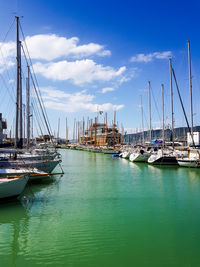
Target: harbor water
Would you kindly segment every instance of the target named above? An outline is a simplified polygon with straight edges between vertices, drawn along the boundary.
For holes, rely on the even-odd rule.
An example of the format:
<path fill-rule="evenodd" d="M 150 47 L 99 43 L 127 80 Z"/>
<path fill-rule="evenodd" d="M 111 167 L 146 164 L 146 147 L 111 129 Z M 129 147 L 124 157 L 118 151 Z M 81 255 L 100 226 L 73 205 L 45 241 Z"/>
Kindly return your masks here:
<path fill-rule="evenodd" d="M 0 266 L 71 266 L 75 267 L 90 266 L 106 267 L 115 266 L 200 266 L 200 169 L 187 169 L 175 167 L 156 167 L 145 164 L 135 164 L 123 159 L 113 158 L 109 155 L 79 151 L 65 150 L 60 150 L 63 160 L 62 165 L 65 173 L 64 177 L 55 177 L 51 181 L 29 185 L 20 200 L 0 204 Z"/>

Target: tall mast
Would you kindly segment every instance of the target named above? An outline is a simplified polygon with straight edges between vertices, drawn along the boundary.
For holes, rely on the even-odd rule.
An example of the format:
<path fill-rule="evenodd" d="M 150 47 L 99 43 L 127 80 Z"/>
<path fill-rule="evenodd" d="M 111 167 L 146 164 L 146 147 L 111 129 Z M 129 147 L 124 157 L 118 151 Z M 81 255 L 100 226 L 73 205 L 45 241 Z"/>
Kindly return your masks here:
<path fill-rule="evenodd" d="M 85 120 L 83 116 L 83 123 L 82 136 L 83 144 L 85 144 Z"/>
<path fill-rule="evenodd" d="M 77 142 L 79 145 L 80 139 L 80 121 L 78 121 L 77 135 Z"/>
<path fill-rule="evenodd" d="M 192 141 L 193 139 L 193 107 L 192 92 L 192 82 L 191 67 L 191 61 L 190 46 L 190 42 L 188 39 L 188 55 L 189 71 L 189 80 L 190 96 L 190 111 L 191 115 L 190 113 L 191 117 L 191 129 Z"/>
<path fill-rule="evenodd" d="M 165 130 L 164 115 L 164 85 L 163 84 L 161 85 L 162 91 L 162 146 L 164 149 L 165 135 Z"/>
<path fill-rule="evenodd" d="M 59 141 L 59 137 L 60 125 L 60 117 L 58 120 L 58 125 L 57 138 L 57 143 Z"/>
<path fill-rule="evenodd" d="M 32 132 L 32 145 L 33 143 L 33 138 L 34 140 L 33 136 L 34 138 L 33 129 L 33 102 L 31 106 L 32 107 L 31 110 L 32 115 L 31 113 L 32 119 L 32 130 L 31 128 Z"/>
<path fill-rule="evenodd" d="M 77 121 L 76 124 L 76 144 L 78 144 L 78 133 L 79 121 Z"/>
<path fill-rule="evenodd" d="M 152 137 L 152 131 L 151 116 L 151 96 L 150 85 L 150 81 L 148 81 L 149 95 L 149 127 L 150 125 L 149 130 L 149 140 L 151 145 Z"/>
<path fill-rule="evenodd" d="M 23 108 L 22 99 L 22 83 L 21 66 L 21 41 L 19 41 L 18 48 L 19 64 L 19 75 L 18 73 L 19 77 L 19 107 L 20 119 L 20 123 L 19 127 L 20 125 L 19 134 L 19 147 L 22 148 L 23 144 L 23 111 L 22 106 Z"/>
<path fill-rule="evenodd" d="M 67 117 L 66 120 L 66 144 L 68 144 L 68 128 Z"/>
<path fill-rule="evenodd" d="M 142 123 L 142 142 L 144 146 L 144 127 L 143 114 L 143 109 L 142 96 L 141 97 L 141 109 Z"/>
<path fill-rule="evenodd" d="M 19 83 L 19 71 L 20 67 L 19 56 L 19 17 L 16 16 L 16 46 L 17 54 L 16 58 L 17 72 L 17 80 L 16 97 L 16 119 L 15 136 L 15 148 L 19 147 L 18 146 L 18 137 L 19 121 L 19 92 L 20 88 Z"/>
<path fill-rule="evenodd" d="M 75 144 L 75 131 L 76 119 L 74 119 L 74 123 L 73 132 L 73 144 Z"/>
<path fill-rule="evenodd" d="M 107 147 L 108 145 L 108 128 L 107 115 L 107 111 L 105 114 L 105 122 L 106 126 L 105 124 L 106 128 L 105 130 L 106 132 L 106 137 Z"/>
<path fill-rule="evenodd" d="M 95 133 L 94 145 L 96 148 L 96 130 L 97 118 L 95 116 L 95 131 L 94 135 Z"/>
<path fill-rule="evenodd" d="M 173 102 L 173 91 L 172 76 L 172 60 L 173 59 L 169 58 L 170 72 L 170 84 L 171 100 L 171 132 L 172 144 L 174 150 L 174 117 Z"/>
<path fill-rule="evenodd" d="M 25 125 L 26 119 L 25 121 L 26 113 L 26 106 L 27 105 L 23 104 L 23 137 L 25 141 Z"/>
<path fill-rule="evenodd" d="M 113 150 L 115 150 L 115 129 L 116 115 L 116 111 L 114 111 L 114 116 L 113 129 Z"/>
<path fill-rule="evenodd" d="M 27 102 L 26 104 L 27 112 L 27 149 L 29 149 L 30 145 L 30 69 L 28 65 L 27 67 L 27 72 L 26 87 L 26 94 L 27 100 L 26 98 Z"/>
<path fill-rule="evenodd" d="M 119 126 L 119 122 L 117 120 L 117 124 L 118 138 L 118 146 L 120 143 L 120 135 Z"/>

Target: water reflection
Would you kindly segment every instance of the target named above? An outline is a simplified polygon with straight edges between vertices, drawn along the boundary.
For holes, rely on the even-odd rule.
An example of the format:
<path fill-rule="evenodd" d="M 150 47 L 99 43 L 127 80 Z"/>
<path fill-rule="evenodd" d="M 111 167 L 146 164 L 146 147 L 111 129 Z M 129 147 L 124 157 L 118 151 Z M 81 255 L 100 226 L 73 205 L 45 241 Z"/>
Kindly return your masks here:
<path fill-rule="evenodd" d="M 35 184 L 29 184 L 21 196 L 17 199 L 8 201 L 4 201 L 0 203 L 0 244 L 1 266 L 16 266 L 17 261 L 21 254 L 26 254 L 29 245 L 29 230 L 31 227 L 30 221 L 32 216 L 33 209 L 38 206 L 44 207 L 40 211 L 40 215 L 42 219 L 45 208 L 50 200 L 50 195 L 52 187 L 53 188 L 59 187 L 59 179 L 54 178 L 49 181 L 45 181 L 41 184 L 33 183 Z"/>
<path fill-rule="evenodd" d="M 162 266 L 164 257 L 168 267 L 173 260 L 175 266 L 200 266 L 195 264 L 199 258 L 199 232 L 200 186 L 199 171 L 170 167 L 159 167 L 138 163 L 134 163 L 121 159 L 115 159 L 106 155 L 75 151 L 62 151 L 64 162 L 63 162 L 65 174 L 62 178 L 40 184 L 31 184 L 26 190 L 20 200 L 0 206 L 0 258 L 1 266 L 28 266 L 42 265 L 61 266 L 123 266 L 126 259 L 127 266 L 144 266 L 151 262 L 150 266 Z"/>

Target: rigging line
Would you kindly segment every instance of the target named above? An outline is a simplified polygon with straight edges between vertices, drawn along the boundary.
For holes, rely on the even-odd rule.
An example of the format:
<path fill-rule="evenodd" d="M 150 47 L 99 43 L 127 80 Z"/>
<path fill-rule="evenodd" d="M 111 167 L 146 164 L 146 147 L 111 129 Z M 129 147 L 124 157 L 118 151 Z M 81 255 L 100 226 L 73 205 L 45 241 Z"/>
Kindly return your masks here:
<path fill-rule="evenodd" d="M 2 41 L 2 45 L 1 43 L 0 48 L 1 55 L 3 59 L 4 62 L 3 62 L 6 67 L 7 75 L 8 75 L 8 79 L 10 80 L 10 76 L 8 70 L 7 65 L 5 61 L 5 59 L 3 55 L 2 48 L 5 44 L 6 43 L 4 43 L 11 29 L 12 28 L 15 21 L 15 17 L 13 20 L 13 21 L 6 34 Z"/>
<path fill-rule="evenodd" d="M 38 113 L 38 117 L 42 124 L 44 131 L 46 129 L 45 124 L 45 123 L 42 116 L 41 115 L 40 111 L 39 110 L 41 109 L 39 109 L 37 101 L 35 100 L 35 96 L 33 96 L 31 101 L 33 105 L 34 103 L 35 107 L 35 108 Z"/>
<path fill-rule="evenodd" d="M 38 108 L 35 100 L 34 99 L 35 103 L 33 101 L 33 99 L 31 103 L 34 105 L 35 112 L 35 114 L 37 110 L 37 114 L 38 124 L 40 120 L 41 123 L 42 121 L 42 125 L 45 130 L 45 128 L 44 123 L 42 119 L 41 120 L 41 115 Z"/>
<path fill-rule="evenodd" d="M 15 115 L 14 113 L 15 107 L 15 106 L 12 105 L 10 109 L 9 108 L 9 113 L 7 117 L 8 121 L 12 121 L 9 119 Z"/>
<path fill-rule="evenodd" d="M 43 131 L 42 130 L 38 119 L 37 114 L 33 105 L 33 109 L 34 115 L 35 113 L 34 120 L 36 118 L 37 123 L 41 133 L 43 136 Z M 39 136 L 39 135 L 38 134 L 38 136 Z"/>
<path fill-rule="evenodd" d="M 10 26 L 6 34 L 5 35 L 5 36 L 2 41 L 3 44 L 0 46 L 0 50 L 1 48 L 4 44 L 4 42 L 6 39 L 15 21 L 15 17 L 13 20 L 13 21 Z"/>
<path fill-rule="evenodd" d="M 2 98 L 3 100 L 5 98 L 7 91 L 8 90 L 5 90 Z M 1 103 L 4 104 L 4 102 Z"/>
<path fill-rule="evenodd" d="M 37 111 L 37 115 L 38 119 L 42 124 L 43 129 L 45 130 L 46 129 L 44 120 L 43 119 L 41 115 L 40 110 L 38 106 L 38 104 L 34 97 L 34 95 L 31 102 L 34 106 L 35 110 L 36 113 Z"/>
<path fill-rule="evenodd" d="M 9 80 L 11 80 L 11 77 L 8 70 L 8 65 L 3 54 L 1 48 L 0 51 L 2 59 L 3 64 L 4 64 L 8 79 Z M 13 86 L 11 86 L 13 90 L 14 90 Z"/>
<path fill-rule="evenodd" d="M 25 36 L 20 22 L 19 23 L 20 27 L 24 41 L 24 42 L 27 52 L 29 58 L 30 64 L 29 64 L 32 70 L 34 78 L 36 82 L 36 83 L 39 93 L 41 100 L 42 106 L 44 110 L 44 114 L 46 115 L 46 119 L 48 124 L 48 126 L 52 134 L 52 131 L 49 120 L 47 114 L 44 104 L 41 94 L 38 83 L 35 73 L 32 62 L 28 48 L 25 40 Z M 26 59 L 27 60 L 24 49 L 23 50 L 24 54 Z"/>
<path fill-rule="evenodd" d="M 149 130 L 149 126 L 148 121 L 144 110 L 143 113 L 145 120 L 146 123 Z M 148 130 L 147 129 L 147 131 L 148 131 Z"/>
<path fill-rule="evenodd" d="M 194 139 L 191 129 L 191 128 L 189 124 L 185 110 L 182 99 L 178 85 L 176 78 L 174 69 L 172 67 L 172 72 L 176 86 L 179 97 L 180 102 L 181 104 L 185 119 L 190 135 L 192 140 L 193 146 L 195 146 Z"/>
<path fill-rule="evenodd" d="M 36 121 L 35 124 L 35 125 L 38 136 L 40 136 L 37 126 Z M 35 118 L 34 116 L 33 119 L 35 122 Z"/>
<path fill-rule="evenodd" d="M 33 85 L 38 101 L 42 112 L 47 129 L 49 135 L 52 143 L 53 144 L 55 145 L 52 138 L 51 137 L 52 134 L 51 133 L 52 131 L 49 123 L 48 118 L 49 117 L 45 116 L 45 112 L 46 112 L 45 108 L 43 108 L 44 104 L 42 106 L 43 101 L 41 104 L 42 99 L 40 96 L 39 98 L 38 91 L 40 92 L 39 89 L 37 91 L 37 87 L 36 87 L 32 73 L 30 71 L 30 75 Z M 25 58 L 28 66 L 28 61 L 26 56 L 25 53 L 23 46 L 22 45 L 24 56 L 25 54 Z M 37 83 L 37 80 L 36 81 Z"/>
<path fill-rule="evenodd" d="M 7 114 L 10 113 L 10 106 L 12 103 L 10 98 L 8 98 L 7 104 L 5 100 L 4 102 L 6 109 L 5 113 L 4 113 L 7 118 Z M 11 105 L 14 106 L 16 105 Z"/>
<path fill-rule="evenodd" d="M 7 90 L 6 93 L 8 90 L 8 92 L 14 103 L 15 103 L 15 101 L 12 94 L 11 93 L 8 86 L 7 85 L 4 78 L 0 72 L 0 76 Z M 4 95 L 5 97 L 5 92 Z M 3 96 L 3 98 L 4 98 L 4 97 Z"/>
<path fill-rule="evenodd" d="M 151 86 L 151 90 L 154 102 L 156 109 L 160 120 L 161 122 L 160 112 L 159 112 L 157 104 L 155 98 L 154 93 L 152 89 L 152 88 Z"/>

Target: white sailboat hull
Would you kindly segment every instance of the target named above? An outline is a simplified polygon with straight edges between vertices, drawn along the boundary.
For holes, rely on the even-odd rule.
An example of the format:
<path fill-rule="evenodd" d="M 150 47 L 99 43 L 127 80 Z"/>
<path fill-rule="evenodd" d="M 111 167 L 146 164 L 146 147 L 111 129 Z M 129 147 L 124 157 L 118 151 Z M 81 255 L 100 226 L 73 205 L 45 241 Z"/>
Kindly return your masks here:
<path fill-rule="evenodd" d="M 157 165 L 177 165 L 178 163 L 176 157 L 174 156 L 162 155 L 164 156 L 156 155 L 151 155 L 148 160 L 149 165 L 150 164 Z"/>
<path fill-rule="evenodd" d="M 0 179 L 0 199 L 12 197 L 15 197 L 21 194 L 25 187 L 29 179 L 29 175 L 24 175 L 23 177 L 10 179 Z"/>
<path fill-rule="evenodd" d="M 142 154 L 139 152 L 135 153 L 132 153 L 129 158 L 130 161 L 135 162 L 147 162 L 149 157 L 150 157 L 151 154 L 149 153 L 144 153 Z"/>
<path fill-rule="evenodd" d="M 60 162 L 60 160 L 56 160 L 38 161 L 24 161 L 24 162 L 19 160 L 13 161 L 15 160 L 10 160 L 6 161 L 0 161 L 0 168 L 36 168 L 41 171 L 49 173 L 51 173 Z"/>
<path fill-rule="evenodd" d="M 128 152 L 123 152 L 121 156 L 121 157 L 125 159 L 129 159 L 129 157 L 130 153 Z"/>
<path fill-rule="evenodd" d="M 183 159 L 178 159 L 178 162 L 179 166 L 183 167 L 194 168 L 200 168 L 200 162 L 199 160 Z"/>

